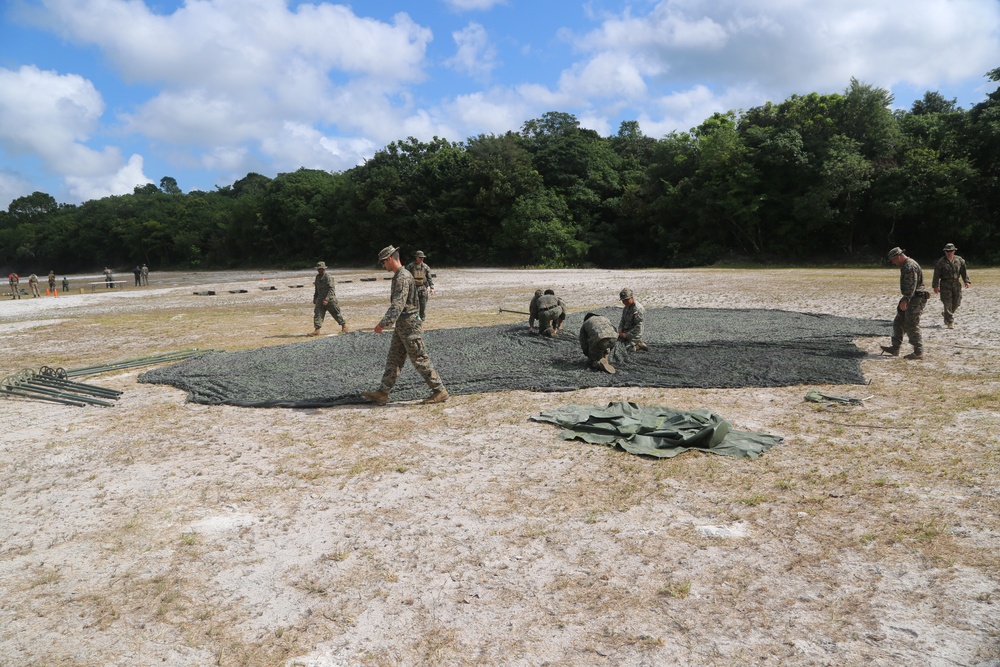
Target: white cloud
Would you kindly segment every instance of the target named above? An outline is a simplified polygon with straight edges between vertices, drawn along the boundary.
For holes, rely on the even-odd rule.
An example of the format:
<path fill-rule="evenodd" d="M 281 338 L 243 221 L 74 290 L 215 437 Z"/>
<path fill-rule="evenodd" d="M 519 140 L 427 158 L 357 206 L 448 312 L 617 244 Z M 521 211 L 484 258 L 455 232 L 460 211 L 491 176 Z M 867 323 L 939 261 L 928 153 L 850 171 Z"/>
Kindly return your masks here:
<path fill-rule="evenodd" d="M 598 29 L 578 38 L 577 47 L 598 54 L 628 54 L 651 81 L 664 84 L 714 81 L 727 86 L 753 80 L 779 96 L 802 91 L 831 91 L 844 89 L 852 76 L 875 85 L 887 86 L 900 82 L 930 85 L 978 75 L 995 65 L 1000 16 L 1000 4 L 992 0 L 913 0 L 873 3 L 868 0 L 844 0 L 834 3 L 809 3 L 786 0 L 746 3 L 739 0 L 661 0 L 645 17 L 628 13 L 606 18 Z"/>
<path fill-rule="evenodd" d="M 42 161 L 47 171 L 62 176 L 73 194 L 94 189 L 115 194 L 130 192 L 136 183 L 149 181 L 141 174 L 142 158 L 138 159 L 138 175 L 134 170 L 136 155 L 125 166 L 117 148 L 111 146 L 96 150 L 84 144 L 96 129 L 104 108 L 103 100 L 90 82 L 77 75 L 63 75 L 50 71 L 43 71 L 33 66 L 24 66 L 15 71 L 0 68 L 0 145 L 12 155 L 33 154 Z M 140 180 L 125 186 L 120 184 L 123 175 L 138 176 Z"/>
<path fill-rule="evenodd" d="M 496 6 L 506 4 L 506 0 L 445 0 L 445 3 L 454 10 L 459 11 L 482 10 L 480 11 L 488 10 Z"/>
<path fill-rule="evenodd" d="M 489 78 L 490 74 L 497 65 L 496 59 L 497 55 L 496 49 L 490 41 L 486 31 L 482 25 L 472 22 L 461 30 L 452 34 L 457 46 L 456 54 L 446 61 L 446 65 L 457 71 L 468 75 L 477 80 L 483 81 Z"/>
<path fill-rule="evenodd" d="M 5 169 L 0 171 L 0 208 L 7 211 L 10 203 L 15 199 L 32 194 L 35 189 L 30 181 L 15 171 Z"/>
<path fill-rule="evenodd" d="M 143 158 L 138 155 L 132 155 L 126 164 L 122 166 L 113 174 L 77 175 L 66 176 L 65 180 L 70 193 L 81 201 L 103 198 L 110 196 L 131 193 L 136 186 L 154 182 L 143 174 Z"/>

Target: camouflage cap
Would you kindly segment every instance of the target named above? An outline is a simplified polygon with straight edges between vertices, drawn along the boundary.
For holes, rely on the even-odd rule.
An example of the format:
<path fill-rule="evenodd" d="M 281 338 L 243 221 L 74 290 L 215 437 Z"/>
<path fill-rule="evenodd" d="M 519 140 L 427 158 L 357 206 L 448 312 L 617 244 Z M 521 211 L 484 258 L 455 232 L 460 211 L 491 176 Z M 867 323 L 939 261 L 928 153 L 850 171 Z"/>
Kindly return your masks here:
<path fill-rule="evenodd" d="M 892 259 L 905 253 L 905 251 L 899 247 L 893 247 L 888 253 L 888 259 Z"/>
<path fill-rule="evenodd" d="M 326 269 L 327 265 L 323 261 L 319 261 L 315 266 L 316 269 Z"/>
<path fill-rule="evenodd" d="M 952 243 L 947 243 L 943 249 L 944 252 L 952 252 L 957 251 L 957 247 Z"/>
<path fill-rule="evenodd" d="M 425 255 L 423 251 L 418 250 L 415 254 L 415 257 L 418 258 L 425 258 Z"/>
<path fill-rule="evenodd" d="M 378 261 L 381 263 L 390 257 L 393 253 L 397 252 L 397 248 L 391 245 L 389 245 L 381 250 L 378 257 Z"/>
<path fill-rule="evenodd" d="M 633 297 L 633 291 L 627 287 L 622 289 L 619 295 L 619 300 L 623 301 L 629 298 Z"/>

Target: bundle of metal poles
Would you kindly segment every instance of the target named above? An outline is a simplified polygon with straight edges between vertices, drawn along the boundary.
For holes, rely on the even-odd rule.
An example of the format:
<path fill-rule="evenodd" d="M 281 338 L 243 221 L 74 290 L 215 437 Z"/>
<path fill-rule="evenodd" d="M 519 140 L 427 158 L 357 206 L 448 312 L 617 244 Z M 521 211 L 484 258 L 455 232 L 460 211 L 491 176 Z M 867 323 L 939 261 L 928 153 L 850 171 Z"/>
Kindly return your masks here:
<path fill-rule="evenodd" d="M 38 371 L 27 369 L 0 381 L 0 395 L 27 398 L 82 407 L 89 404 L 111 408 L 123 392 L 72 381 L 57 376 L 53 370 L 44 367 Z"/>
<path fill-rule="evenodd" d="M 167 362 L 178 361 L 206 353 L 207 350 L 190 349 L 131 359 L 113 363 L 66 370 L 56 369 L 62 378 L 74 377 L 108 372 Z"/>
<path fill-rule="evenodd" d="M 0 380 L 0 396 L 28 398 L 77 406 L 96 405 L 111 408 L 123 392 L 74 381 L 68 378 L 115 371 L 162 363 L 182 360 L 205 353 L 206 350 L 191 349 L 143 357 L 112 363 L 67 370 L 45 366 L 36 371 L 32 369 L 26 369 Z"/>

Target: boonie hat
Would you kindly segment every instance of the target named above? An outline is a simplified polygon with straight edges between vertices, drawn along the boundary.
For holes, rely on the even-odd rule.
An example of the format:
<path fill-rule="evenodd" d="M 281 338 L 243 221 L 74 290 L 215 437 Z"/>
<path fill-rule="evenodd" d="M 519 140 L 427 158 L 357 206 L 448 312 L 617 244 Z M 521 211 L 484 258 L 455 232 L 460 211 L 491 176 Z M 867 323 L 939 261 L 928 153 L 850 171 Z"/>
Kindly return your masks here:
<path fill-rule="evenodd" d="M 326 269 L 327 267 L 325 263 L 326 262 L 320 261 L 315 265 L 315 268 L 320 269 Z"/>
<path fill-rule="evenodd" d="M 393 253 L 397 252 L 397 248 L 391 245 L 389 245 L 381 250 L 378 257 L 378 261 L 381 263 L 390 257 Z"/>
<path fill-rule="evenodd" d="M 888 253 L 888 259 L 892 259 L 905 253 L 905 251 L 899 247 L 893 247 Z"/>
<path fill-rule="evenodd" d="M 619 299 L 623 301 L 633 296 L 633 291 L 629 288 L 626 287 L 621 290 L 619 297 Z"/>
<path fill-rule="evenodd" d="M 952 252 L 957 251 L 957 248 L 953 243 L 949 243 L 943 248 L 944 252 Z"/>
<path fill-rule="evenodd" d="M 420 258 L 424 258 L 425 256 L 424 252 L 419 250 L 415 253 L 415 257 Z"/>

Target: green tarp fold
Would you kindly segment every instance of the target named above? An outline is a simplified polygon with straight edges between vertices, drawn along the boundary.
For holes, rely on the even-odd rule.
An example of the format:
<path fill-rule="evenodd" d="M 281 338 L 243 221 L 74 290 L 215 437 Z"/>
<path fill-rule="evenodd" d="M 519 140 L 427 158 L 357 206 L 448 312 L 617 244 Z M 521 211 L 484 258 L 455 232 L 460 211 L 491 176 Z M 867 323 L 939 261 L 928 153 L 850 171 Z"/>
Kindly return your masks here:
<path fill-rule="evenodd" d="M 783 439 L 779 436 L 734 430 L 729 422 L 716 413 L 708 410 L 685 412 L 665 407 L 640 406 L 630 401 L 610 402 L 606 407 L 569 405 L 529 418 L 534 421 L 551 423 L 563 427 L 560 437 L 567 440 L 578 439 L 589 443 L 620 447 L 630 453 L 669 459 L 691 449 L 715 454 L 740 458 L 756 458 Z"/>

